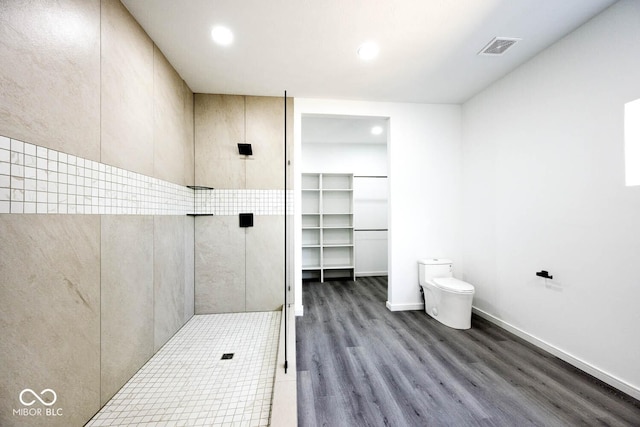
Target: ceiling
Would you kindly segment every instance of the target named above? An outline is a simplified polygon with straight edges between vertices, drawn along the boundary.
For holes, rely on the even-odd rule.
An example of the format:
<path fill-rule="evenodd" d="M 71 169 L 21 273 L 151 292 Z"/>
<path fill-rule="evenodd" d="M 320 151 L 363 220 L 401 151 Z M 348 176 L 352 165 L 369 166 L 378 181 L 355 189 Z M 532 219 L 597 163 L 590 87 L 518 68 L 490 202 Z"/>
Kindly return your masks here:
<path fill-rule="evenodd" d="M 276 0 L 121 0 L 195 93 L 209 93 L 281 96 L 286 89 L 289 96 L 299 97 L 429 103 L 462 103 L 611 5 L 614 0 Z M 502 56 L 492 57 L 476 55 L 495 36 L 522 38 Z M 213 25 L 228 26 L 234 32 L 234 43 L 225 47 L 213 44 L 210 33 Z M 379 54 L 374 60 L 362 61 L 355 52 L 364 41 L 375 41 L 379 46 Z"/>

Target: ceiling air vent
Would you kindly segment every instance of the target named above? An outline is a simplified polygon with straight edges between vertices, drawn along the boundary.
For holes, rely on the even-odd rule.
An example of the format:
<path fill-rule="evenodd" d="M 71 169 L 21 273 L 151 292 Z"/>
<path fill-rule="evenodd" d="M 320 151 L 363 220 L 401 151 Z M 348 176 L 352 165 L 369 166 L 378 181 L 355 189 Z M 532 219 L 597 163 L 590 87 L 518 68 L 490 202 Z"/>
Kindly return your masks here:
<path fill-rule="evenodd" d="M 522 39 L 519 38 L 496 37 L 488 43 L 478 54 L 480 55 L 495 56 L 500 56 L 504 54 L 508 49 L 516 43 Z"/>

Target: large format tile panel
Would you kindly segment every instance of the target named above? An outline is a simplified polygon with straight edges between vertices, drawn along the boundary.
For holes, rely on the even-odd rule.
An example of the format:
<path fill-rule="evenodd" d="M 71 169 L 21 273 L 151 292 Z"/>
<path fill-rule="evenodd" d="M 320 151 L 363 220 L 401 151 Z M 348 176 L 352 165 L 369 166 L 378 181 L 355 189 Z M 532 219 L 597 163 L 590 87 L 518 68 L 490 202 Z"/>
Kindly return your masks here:
<path fill-rule="evenodd" d="M 2 134 L 93 160 L 100 161 L 100 0 L 61 0 L 56 2 L 42 1 L 34 2 L 12 1 L 0 1 L 0 59 L 0 125 Z"/>
<path fill-rule="evenodd" d="M 154 269 L 153 273 L 154 289 L 154 352 L 161 348 L 163 344 L 177 332 L 184 323 L 185 295 L 185 258 L 184 217 L 180 216 L 157 216 L 153 217 L 154 225 Z"/>
<path fill-rule="evenodd" d="M 195 218 L 190 216 L 186 216 L 183 221 L 184 229 L 185 266 L 184 273 L 185 273 L 184 284 L 184 314 L 183 323 L 186 323 L 194 315 L 195 311 L 194 305 L 195 303 L 195 275 L 194 271 L 195 261 L 194 257 L 195 255 Z"/>
<path fill-rule="evenodd" d="M 239 227 L 238 216 L 204 216 L 195 218 L 195 310 L 196 314 L 208 314 L 245 311 L 245 229 Z"/>
<path fill-rule="evenodd" d="M 250 159 L 246 161 L 246 188 L 255 189 L 284 189 L 284 98 L 274 97 L 264 97 L 246 96 L 246 136 L 247 142 L 252 144 L 253 154 Z"/>
<path fill-rule="evenodd" d="M 101 221 L 101 404 L 105 404 L 154 353 L 154 321 L 153 251 L 154 237 L 153 216 L 103 215 Z"/>
<path fill-rule="evenodd" d="M 191 180 L 185 181 L 185 155 L 189 152 L 186 148 L 187 144 L 193 144 L 193 141 L 186 141 L 188 134 L 185 130 L 185 97 L 184 82 L 159 49 L 154 44 L 154 71 L 153 75 L 154 95 L 153 99 L 154 111 L 154 147 L 153 156 L 155 177 L 183 185 L 189 184 Z"/>
<path fill-rule="evenodd" d="M 101 53 L 101 162 L 150 176 L 154 176 L 153 135 L 153 101 L 154 47 L 153 42 L 120 2 L 111 0 L 102 2 Z"/>
<path fill-rule="evenodd" d="M 188 85 L 183 80 L 183 106 L 184 110 L 183 115 L 183 125 L 182 129 L 184 135 L 183 139 L 184 163 L 183 173 L 184 177 L 183 185 L 195 185 L 195 159 L 194 154 L 195 150 L 194 131 L 194 95 Z"/>
<path fill-rule="evenodd" d="M 245 163 L 253 160 L 247 160 L 238 154 L 237 143 L 245 142 L 245 96 L 225 95 L 195 94 L 195 153 L 196 157 L 195 168 L 195 184 L 225 189 L 245 189 Z"/>
<path fill-rule="evenodd" d="M 279 310 L 284 302 L 284 216 L 254 216 L 254 227 L 246 228 L 246 311 L 268 311 Z"/>
<path fill-rule="evenodd" d="M 0 426 L 78 426 L 85 422 L 100 408 L 100 216 L 45 215 L 0 215 L 0 235 L 6 244 L 0 245 L 0 335 L 2 339 L 0 350 Z M 19 393 L 27 388 L 39 393 L 46 389 L 53 389 L 57 395 L 57 401 L 48 409 L 61 410 L 62 416 L 56 417 L 37 416 L 23 417 L 13 414 L 14 409 L 28 408 L 19 402 Z M 31 408 L 47 409 L 37 401 Z M 34 399 L 28 394 L 26 401 Z"/>

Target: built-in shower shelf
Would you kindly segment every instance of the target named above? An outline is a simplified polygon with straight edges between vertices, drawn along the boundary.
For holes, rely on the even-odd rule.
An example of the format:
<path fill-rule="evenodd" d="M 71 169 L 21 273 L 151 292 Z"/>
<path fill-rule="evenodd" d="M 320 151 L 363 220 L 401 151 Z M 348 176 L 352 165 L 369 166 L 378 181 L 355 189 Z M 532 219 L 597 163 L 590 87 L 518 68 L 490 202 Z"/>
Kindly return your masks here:
<path fill-rule="evenodd" d="M 203 186 L 194 186 L 188 185 L 187 187 L 194 190 L 211 190 L 215 189 L 213 187 Z"/>

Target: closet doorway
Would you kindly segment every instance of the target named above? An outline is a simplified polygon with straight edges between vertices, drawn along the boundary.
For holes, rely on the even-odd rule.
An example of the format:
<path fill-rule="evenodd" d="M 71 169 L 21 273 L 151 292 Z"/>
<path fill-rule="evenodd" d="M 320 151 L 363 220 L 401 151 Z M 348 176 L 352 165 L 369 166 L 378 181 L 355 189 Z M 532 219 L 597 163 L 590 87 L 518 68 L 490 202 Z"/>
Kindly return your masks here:
<path fill-rule="evenodd" d="M 389 119 L 384 117 L 302 114 L 301 132 L 301 225 L 302 281 L 353 280 L 366 276 L 386 276 L 388 272 L 388 221 L 389 199 L 387 146 L 389 133 Z"/>

